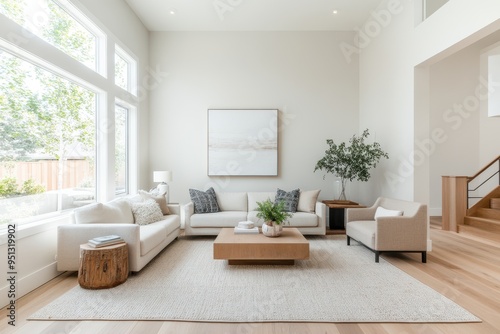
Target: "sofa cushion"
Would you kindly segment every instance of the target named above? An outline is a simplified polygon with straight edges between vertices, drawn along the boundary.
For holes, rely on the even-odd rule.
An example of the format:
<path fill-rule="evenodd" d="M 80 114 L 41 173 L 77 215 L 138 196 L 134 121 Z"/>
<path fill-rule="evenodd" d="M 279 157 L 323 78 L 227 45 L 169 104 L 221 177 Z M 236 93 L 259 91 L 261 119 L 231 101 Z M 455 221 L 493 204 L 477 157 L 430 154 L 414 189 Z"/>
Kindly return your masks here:
<path fill-rule="evenodd" d="M 247 194 L 248 198 L 248 211 L 256 211 L 258 207 L 257 202 L 261 202 L 265 201 L 269 199 L 272 201 L 274 201 L 276 194 L 276 192 L 250 192 Z"/>
<path fill-rule="evenodd" d="M 217 203 L 220 211 L 247 211 L 248 203 L 247 192 L 216 192 Z"/>
<path fill-rule="evenodd" d="M 213 213 L 219 211 L 219 207 L 217 201 L 216 195 L 214 190 L 211 186 L 206 192 L 194 189 L 189 189 L 190 198 L 194 205 L 194 213 Z"/>
<path fill-rule="evenodd" d="M 220 211 L 222 212 L 215 213 L 195 214 L 190 217 L 190 223 L 191 227 L 233 227 L 237 226 L 238 222 L 247 220 L 247 212 L 243 211 Z"/>
<path fill-rule="evenodd" d="M 384 217 L 401 216 L 403 215 L 403 211 L 396 210 L 392 210 L 386 209 L 380 206 L 378 207 L 377 208 L 375 214 L 374 219 L 376 219 L 380 217 Z"/>
<path fill-rule="evenodd" d="M 94 203 L 74 210 L 74 218 L 76 224 L 103 223 L 110 223 L 133 224 L 134 220 L 130 205 L 125 201 L 115 201 L 104 204 L 102 203 Z"/>
<path fill-rule="evenodd" d="M 275 198 L 275 203 L 283 202 L 284 204 L 284 210 L 288 212 L 296 212 L 300 194 L 300 189 L 296 189 L 289 192 L 287 192 L 279 188 L 278 187 L 277 192 Z"/>
<path fill-rule="evenodd" d="M 320 190 L 312 190 L 310 191 L 300 191 L 299 201 L 298 202 L 297 211 L 304 212 L 315 213 L 315 209 L 317 200 L 320 192 Z"/>
<path fill-rule="evenodd" d="M 352 221 L 346 224 L 346 234 L 351 237 L 367 246 L 372 249 L 376 249 L 375 248 L 376 221 Z"/>
<path fill-rule="evenodd" d="M 162 220 L 155 222 L 154 225 L 160 225 L 164 226 L 166 233 L 166 235 L 168 235 L 176 230 L 180 228 L 180 220 L 178 216 L 176 215 L 165 215 Z"/>
<path fill-rule="evenodd" d="M 313 213 L 299 212 L 295 212 L 292 217 L 288 219 L 290 221 L 289 222 L 288 226 L 295 227 L 314 227 L 318 226 L 318 217 L 317 215 Z"/>
<path fill-rule="evenodd" d="M 159 221 L 163 219 L 163 215 L 161 211 L 160 207 L 156 201 L 151 199 L 143 202 L 132 203 L 132 212 L 134 216 L 135 224 L 140 225 L 147 225 Z"/>
<path fill-rule="evenodd" d="M 295 212 L 292 217 L 288 219 L 288 223 L 284 223 L 284 226 L 297 227 L 316 227 L 319 223 L 317 215 L 313 213 Z M 250 211 L 247 216 L 247 220 L 254 222 L 256 226 L 262 226 L 264 220 L 257 218 L 258 211 Z"/>
<path fill-rule="evenodd" d="M 140 227 L 140 251 L 142 257 L 165 240 L 167 235 L 165 226 L 162 224 L 158 224 L 154 224 L 144 225 Z"/>
<path fill-rule="evenodd" d="M 166 198 L 164 194 L 157 194 L 148 192 L 143 190 L 139 190 L 138 192 L 141 196 L 144 201 L 147 200 L 151 199 L 155 200 L 158 204 L 161 210 L 163 215 L 167 215 L 171 213 L 170 212 L 167 203 L 168 205 Z"/>

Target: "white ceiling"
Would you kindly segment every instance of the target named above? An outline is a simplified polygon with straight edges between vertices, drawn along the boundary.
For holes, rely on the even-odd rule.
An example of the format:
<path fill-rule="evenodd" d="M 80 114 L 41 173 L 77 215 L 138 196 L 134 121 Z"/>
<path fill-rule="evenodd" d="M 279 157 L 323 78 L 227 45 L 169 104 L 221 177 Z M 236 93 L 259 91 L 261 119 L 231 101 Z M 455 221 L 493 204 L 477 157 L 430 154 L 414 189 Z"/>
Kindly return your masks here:
<path fill-rule="evenodd" d="M 139 17 L 150 31 L 352 31 L 361 26 L 370 17 L 370 12 L 377 8 L 383 0 L 125 0 Z M 333 15 L 334 10 L 339 12 Z"/>

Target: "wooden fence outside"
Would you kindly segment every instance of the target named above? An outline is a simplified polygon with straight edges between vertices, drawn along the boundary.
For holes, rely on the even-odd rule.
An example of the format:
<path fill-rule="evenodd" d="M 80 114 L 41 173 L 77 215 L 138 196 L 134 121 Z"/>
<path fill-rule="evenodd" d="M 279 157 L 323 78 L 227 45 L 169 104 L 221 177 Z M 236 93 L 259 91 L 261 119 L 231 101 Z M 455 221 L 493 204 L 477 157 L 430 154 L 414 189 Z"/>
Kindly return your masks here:
<path fill-rule="evenodd" d="M 14 177 L 17 181 L 17 183 L 20 187 L 26 180 L 33 179 L 36 184 L 40 184 L 45 187 L 46 191 L 57 190 L 58 188 L 57 182 L 58 178 L 58 172 L 59 168 L 57 160 L 42 160 L 34 162 L 22 162 L 18 161 L 14 162 L 0 163 L 0 180 L 9 177 Z M 82 186 L 83 182 L 95 179 L 93 166 L 90 161 L 86 160 L 64 160 L 63 179 L 63 189 L 73 188 Z"/>

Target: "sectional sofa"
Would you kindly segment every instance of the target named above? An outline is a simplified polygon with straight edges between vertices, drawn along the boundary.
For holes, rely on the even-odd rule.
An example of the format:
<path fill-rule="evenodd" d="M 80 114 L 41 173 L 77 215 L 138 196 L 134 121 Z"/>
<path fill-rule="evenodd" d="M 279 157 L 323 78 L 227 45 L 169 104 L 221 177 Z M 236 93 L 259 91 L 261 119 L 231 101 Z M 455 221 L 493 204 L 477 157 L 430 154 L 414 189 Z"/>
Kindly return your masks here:
<path fill-rule="evenodd" d="M 223 227 L 235 227 L 241 221 L 252 221 L 258 226 L 262 225 L 263 221 L 257 218 L 257 202 L 262 202 L 269 198 L 274 201 L 277 192 L 215 192 L 216 197 L 219 210 L 218 212 L 204 213 L 195 213 L 195 205 L 192 201 L 182 207 L 185 224 L 185 235 L 217 235 Z M 289 224 L 285 224 L 284 227 L 296 227 L 304 235 L 326 235 L 326 205 L 316 200 L 320 190 L 313 190 L 311 191 L 301 191 L 300 194 L 297 210 L 289 220 Z"/>

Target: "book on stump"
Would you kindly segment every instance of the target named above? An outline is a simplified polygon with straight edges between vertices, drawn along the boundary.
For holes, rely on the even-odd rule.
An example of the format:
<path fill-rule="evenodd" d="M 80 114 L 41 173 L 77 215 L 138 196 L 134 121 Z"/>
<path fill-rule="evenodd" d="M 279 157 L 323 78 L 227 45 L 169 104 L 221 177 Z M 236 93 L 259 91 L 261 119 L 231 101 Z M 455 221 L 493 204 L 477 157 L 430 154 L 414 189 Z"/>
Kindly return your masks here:
<path fill-rule="evenodd" d="M 93 238 L 88 241 L 88 245 L 95 248 L 103 247 L 117 244 L 124 243 L 124 241 L 120 236 L 114 235 L 108 235 L 110 236 L 105 236 Z"/>

